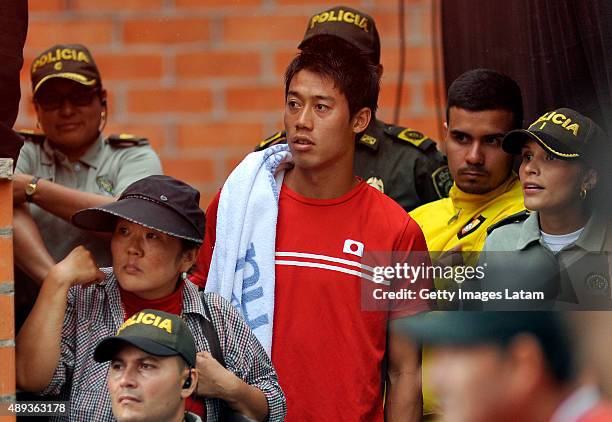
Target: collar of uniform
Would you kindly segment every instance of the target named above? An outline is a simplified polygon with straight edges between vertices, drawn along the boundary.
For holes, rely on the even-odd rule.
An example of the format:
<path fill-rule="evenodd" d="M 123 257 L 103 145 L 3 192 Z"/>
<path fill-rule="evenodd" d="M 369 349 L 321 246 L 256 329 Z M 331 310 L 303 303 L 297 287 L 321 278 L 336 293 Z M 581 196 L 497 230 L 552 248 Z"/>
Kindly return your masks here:
<path fill-rule="evenodd" d="M 183 314 L 192 313 L 197 314 L 208 320 L 205 313 L 204 306 L 202 302 L 202 297 L 197 286 L 188 280 L 185 280 L 183 294 Z"/>
<path fill-rule="evenodd" d="M 612 229 L 600 213 L 595 212 L 589 219 L 578 239 L 574 244 L 586 251 L 597 252 L 603 250 L 608 230 Z M 534 241 L 539 241 L 541 236 L 538 213 L 533 211 L 524 222 L 522 227 L 517 246 L 521 250 L 525 248 Z"/>
<path fill-rule="evenodd" d="M 103 141 L 101 135 L 97 141 L 92 144 L 81 158 L 79 161 L 89 166 L 97 169 L 100 163 L 103 158 L 101 153 L 102 143 Z M 50 144 L 48 138 L 43 142 L 44 159 L 40 164 L 47 165 L 51 165 L 53 162 L 53 157 L 57 158 L 60 162 L 68 160 L 65 154 L 58 150 L 53 148 Z"/>
<path fill-rule="evenodd" d="M 103 144 L 103 139 L 101 135 L 100 135 L 96 142 L 95 141 L 81 157 L 79 161 L 95 169 L 99 167 L 103 158 L 102 150 Z"/>
<path fill-rule="evenodd" d="M 452 201 L 455 208 L 459 208 L 461 209 L 479 207 L 494 200 L 501 195 L 513 188 L 518 181 L 518 176 L 513 172 L 509 178 L 497 188 L 490 192 L 483 194 L 475 194 L 467 193 L 459 189 L 454 182 L 449 192 L 449 196 Z"/>
<path fill-rule="evenodd" d="M 578 239 L 575 243 L 575 245 L 580 247 L 586 251 L 595 252 L 603 251 L 605 242 L 610 230 L 612 230 L 612 223 L 608 223 L 602 214 L 597 212 L 594 212 L 587 222 L 583 231 Z"/>
<path fill-rule="evenodd" d="M 534 242 L 539 242 L 541 236 L 539 224 L 539 218 L 537 212 L 531 212 L 527 218 L 522 224 L 521 231 L 517 243 L 517 247 L 520 251 L 525 248 L 530 244 Z"/>

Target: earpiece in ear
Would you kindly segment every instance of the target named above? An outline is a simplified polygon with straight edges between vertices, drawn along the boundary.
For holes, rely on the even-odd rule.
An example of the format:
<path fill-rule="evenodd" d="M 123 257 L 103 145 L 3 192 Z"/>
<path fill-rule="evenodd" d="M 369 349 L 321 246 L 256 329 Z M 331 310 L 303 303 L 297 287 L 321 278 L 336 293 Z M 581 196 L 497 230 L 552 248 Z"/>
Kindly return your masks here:
<path fill-rule="evenodd" d="M 191 387 L 192 379 L 190 374 L 189 376 L 185 381 L 182 387 L 182 389 L 187 389 Z"/>

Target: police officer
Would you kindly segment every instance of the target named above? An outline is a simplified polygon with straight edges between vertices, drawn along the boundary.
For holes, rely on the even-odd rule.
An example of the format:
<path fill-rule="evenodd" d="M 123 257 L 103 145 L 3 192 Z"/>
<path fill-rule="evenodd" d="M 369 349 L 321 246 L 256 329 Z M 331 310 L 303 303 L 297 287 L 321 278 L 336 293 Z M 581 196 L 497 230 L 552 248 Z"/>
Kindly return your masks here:
<path fill-rule="evenodd" d="M 101 238 L 72 226 L 69 221 L 71 215 L 78 210 L 111 202 L 131 183 L 148 175 L 162 173 L 159 159 L 146 140 L 128 136 L 114 136 L 104 139 L 101 134 L 107 115 L 107 94 L 102 85 L 99 71 L 89 50 L 84 45 L 55 45 L 42 53 L 32 62 L 31 73 L 34 105 L 38 123 L 44 134 L 24 134 L 27 138 L 18 160 L 13 183 L 14 213 L 14 240 L 15 262 L 36 284 L 40 284 L 52 266 L 63 258 L 77 245 L 85 245 L 94 255 L 99 266 L 111 265 L 109 239 Z M 18 303 L 21 298 L 27 277 L 16 277 Z"/>
<path fill-rule="evenodd" d="M 414 129 L 401 127 L 385 123 L 377 119 L 372 119 L 371 123 L 358 139 L 355 153 L 354 172 L 369 184 L 391 197 L 407 211 L 411 210 L 422 204 L 447 196 L 452 183 L 445 159 L 437 150 L 434 142 L 422 133 Z M 380 40 L 373 18 L 363 12 L 344 6 L 337 6 L 314 15 L 310 19 L 304 37 L 298 48 L 303 50 L 316 43 L 316 38 L 320 36 L 335 36 L 351 44 L 363 53 L 363 57 L 378 65 L 382 74 L 382 66 L 380 62 Z M 285 132 L 279 132 L 260 143 L 256 148 L 257 151 L 279 142 L 285 142 Z"/>

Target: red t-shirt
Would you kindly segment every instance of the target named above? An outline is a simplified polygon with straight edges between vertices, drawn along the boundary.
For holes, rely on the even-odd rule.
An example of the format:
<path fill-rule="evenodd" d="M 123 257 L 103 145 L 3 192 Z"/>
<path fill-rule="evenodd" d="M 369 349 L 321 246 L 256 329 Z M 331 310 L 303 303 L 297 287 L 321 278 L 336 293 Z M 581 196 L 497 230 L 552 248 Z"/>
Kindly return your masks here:
<path fill-rule="evenodd" d="M 406 315 L 426 308 L 426 303 L 415 301 L 412 308 L 392 313 L 385 311 L 363 311 L 361 307 L 362 283 L 361 255 L 376 251 L 426 251 L 426 244 L 420 229 L 401 207 L 380 192 L 362 181 L 342 197 L 329 200 L 320 200 L 303 197 L 283 185 L 280 196 L 276 238 L 276 274 L 272 358 L 287 399 L 287 421 L 322 420 L 383 421 L 382 370 L 381 365 L 386 349 L 388 319 Z M 206 237 L 199 259 L 200 271 L 195 280 L 204 282 L 212 254 L 219 195 L 208 208 Z"/>

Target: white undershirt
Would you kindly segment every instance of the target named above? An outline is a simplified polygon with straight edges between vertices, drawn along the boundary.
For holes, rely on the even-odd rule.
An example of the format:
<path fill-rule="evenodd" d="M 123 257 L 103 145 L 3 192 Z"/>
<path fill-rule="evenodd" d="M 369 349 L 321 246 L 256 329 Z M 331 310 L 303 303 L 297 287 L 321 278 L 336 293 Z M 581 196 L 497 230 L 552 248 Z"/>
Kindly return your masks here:
<path fill-rule="evenodd" d="M 540 230 L 542 240 L 545 245 L 554 253 L 556 253 L 566 246 L 573 243 L 577 240 L 584 229 L 584 226 L 578 230 L 574 232 L 568 234 L 558 235 L 554 235 L 548 234 Z"/>

